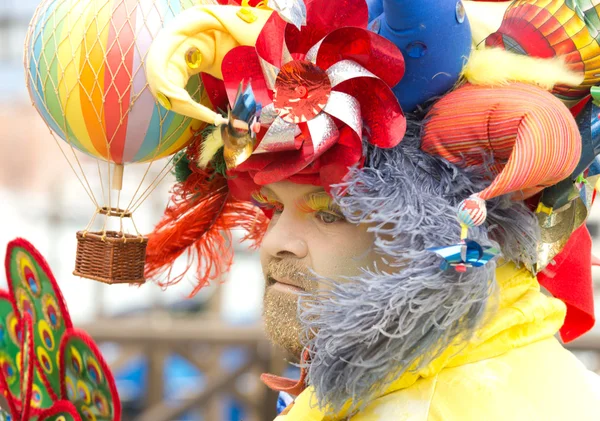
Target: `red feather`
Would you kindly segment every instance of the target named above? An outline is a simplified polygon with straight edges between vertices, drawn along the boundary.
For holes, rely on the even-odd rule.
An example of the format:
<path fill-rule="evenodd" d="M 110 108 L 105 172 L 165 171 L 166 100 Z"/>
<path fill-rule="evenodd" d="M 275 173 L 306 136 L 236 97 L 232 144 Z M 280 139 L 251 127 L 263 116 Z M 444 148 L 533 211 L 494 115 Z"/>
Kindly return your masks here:
<path fill-rule="evenodd" d="M 169 286 L 182 280 L 192 265 L 196 263 L 197 284 L 190 295 L 194 295 L 212 279 L 218 279 L 230 269 L 233 257 L 231 229 L 237 227 L 245 229 L 248 233 L 244 239 L 251 239 L 256 247 L 262 239 L 268 222 L 262 211 L 250 203 L 236 200 L 231 195 L 225 177 L 211 169 L 205 170 L 196 167 L 199 143 L 187 149 L 192 173 L 185 182 L 175 185 L 170 204 L 161 220 L 149 237 L 146 262 L 146 277 L 153 278 L 166 271 L 168 280 L 158 282 L 162 286 Z M 173 265 L 176 259 L 187 252 L 188 262 L 182 273 L 172 276 Z"/>

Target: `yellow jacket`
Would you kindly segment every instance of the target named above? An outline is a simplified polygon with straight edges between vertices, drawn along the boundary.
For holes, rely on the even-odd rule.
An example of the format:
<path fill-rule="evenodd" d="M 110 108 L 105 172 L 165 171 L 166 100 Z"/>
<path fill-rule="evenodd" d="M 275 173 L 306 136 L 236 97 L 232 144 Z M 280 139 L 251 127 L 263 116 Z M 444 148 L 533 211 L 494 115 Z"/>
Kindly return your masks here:
<path fill-rule="evenodd" d="M 562 302 L 543 294 L 535 277 L 525 269 L 518 269 L 510 262 L 498 268 L 496 276 L 499 287 L 498 306 L 473 340 L 465 348 L 451 347 L 425 369 L 405 374 L 391 385 L 384 394 L 370 403 L 358 414 L 327 417 L 314 404 L 313 389 L 309 388 L 297 397 L 294 405 L 287 414 L 277 417 L 275 421 L 331 421 L 336 420 L 369 421 L 600 421 L 600 377 L 588 371 L 554 336 L 563 322 L 566 310 Z"/>

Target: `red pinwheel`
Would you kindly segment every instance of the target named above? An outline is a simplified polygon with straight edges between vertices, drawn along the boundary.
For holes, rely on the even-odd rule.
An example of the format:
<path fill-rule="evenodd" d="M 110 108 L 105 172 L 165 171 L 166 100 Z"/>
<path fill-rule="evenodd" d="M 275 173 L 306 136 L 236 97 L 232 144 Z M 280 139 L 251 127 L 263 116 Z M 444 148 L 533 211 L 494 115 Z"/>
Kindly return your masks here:
<path fill-rule="evenodd" d="M 231 103 L 242 81 L 251 83 L 256 99 L 263 107 L 260 119 L 263 128 L 258 136 L 260 142 L 249 159 L 235 168 L 235 172 L 248 172 L 256 184 L 267 184 L 289 178 L 297 182 L 326 185 L 341 181 L 351 166 L 361 162 L 363 155 L 363 138 L 379 147 L 388 148 L 397 145 L 404 136 L 406 123 L 401 107 L 391 90 L 400 80 L 404 72 L 404 61 L 401 53 L 393 43 L 366 29 L 368 12 L 365 2 L 348 1 L 343 5 L 325 0 L 306 1 L 307 24 L 299 30 L 274 14 L 262 30 L 255 47 L 239 47 L 232 50 L 224 59 L 222 67 L 224 82 Z"/>

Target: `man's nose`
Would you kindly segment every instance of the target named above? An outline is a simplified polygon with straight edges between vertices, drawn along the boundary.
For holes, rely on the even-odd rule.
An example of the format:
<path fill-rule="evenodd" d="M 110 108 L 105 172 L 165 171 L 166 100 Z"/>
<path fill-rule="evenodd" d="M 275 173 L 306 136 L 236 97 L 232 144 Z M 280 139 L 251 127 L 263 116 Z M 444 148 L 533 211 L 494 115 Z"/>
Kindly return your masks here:
<path fill-rule="evenodd" d="M 306 220 L 290 211 L 284 210 L 281 214 L 275 217 L 276 219 L 271 222 L 271 227 L 267 232 L 263 240 L 262 247 L 269 255 L 280 258 L 287 257 L 293 257 L 301 259 L 308 255 L 308 245 L 306 239 L 307 231 Z"/>

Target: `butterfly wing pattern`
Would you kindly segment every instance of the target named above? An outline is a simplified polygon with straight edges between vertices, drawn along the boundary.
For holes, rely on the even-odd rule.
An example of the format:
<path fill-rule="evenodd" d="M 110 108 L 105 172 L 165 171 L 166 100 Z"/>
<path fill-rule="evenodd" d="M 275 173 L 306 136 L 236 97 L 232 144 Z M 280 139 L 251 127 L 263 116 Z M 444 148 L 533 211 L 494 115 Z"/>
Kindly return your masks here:
<path fill-rule="evenodd" d="M 22 239 L 16 239 L 8 244 L 5 263 L 9 291 L 0 291 L 0 389 L 9 407 L 0 412 L 0 421 L 120 421 L 121 415 L 120 401 L 112 374 L 94 341 L 83 331 L 74 328 L 66 305 L 57 283 L 46 261 L 30 243 Z"/>
<path fill-rule="evenodd" d="M 5 409 L 12 413 L 19 408 L 20 410 L 21 401 L 20 371 L 17 364 L 17 358 L 21 351 L 20 327 L 9 293 L 5 291 L 0 291 L 0 387 L 9 407 Z"/>

